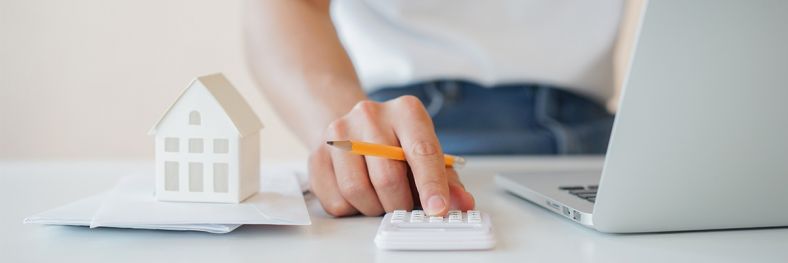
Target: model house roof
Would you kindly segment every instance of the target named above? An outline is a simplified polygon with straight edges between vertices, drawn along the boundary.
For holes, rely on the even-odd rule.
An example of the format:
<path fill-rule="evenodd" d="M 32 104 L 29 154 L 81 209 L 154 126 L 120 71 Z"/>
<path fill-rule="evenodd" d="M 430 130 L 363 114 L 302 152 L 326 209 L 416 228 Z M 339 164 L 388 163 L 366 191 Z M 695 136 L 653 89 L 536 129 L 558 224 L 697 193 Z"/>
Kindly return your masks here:
<path fill-rule="evenodd" d="M 261 122 L 250 106 L 241 95 L 221 73 L 217 73 L 211 75 L 201 76 L 192 81 L 189 85 L 168 108 L 162 116 L 150 130 L 148 134 L 155 134 L 163 119 L 168 115 L 171 110 L 187 92 L 198 84 L 202 84 L 219 104 L 231 121 L 241 137 L 254 133 L 260 130 L 263 126 Z"/>

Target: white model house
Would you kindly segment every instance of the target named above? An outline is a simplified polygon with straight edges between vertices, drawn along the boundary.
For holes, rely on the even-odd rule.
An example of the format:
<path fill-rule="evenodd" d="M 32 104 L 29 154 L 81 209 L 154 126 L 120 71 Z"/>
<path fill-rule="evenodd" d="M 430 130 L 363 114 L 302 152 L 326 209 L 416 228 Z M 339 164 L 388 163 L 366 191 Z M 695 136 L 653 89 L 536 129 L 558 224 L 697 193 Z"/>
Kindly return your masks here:
<path fill-rule="evenodd" d="M 155 135 L 156 175 L 156 199 L 162 201 L 181 201 L 238 203 L 257 192 L 259 187 L 259 134 L 262 124 L 249 105 L 222 74 L 214 74 L 196 78 L 180 95 L 150 131 L 150 135 Z"/>

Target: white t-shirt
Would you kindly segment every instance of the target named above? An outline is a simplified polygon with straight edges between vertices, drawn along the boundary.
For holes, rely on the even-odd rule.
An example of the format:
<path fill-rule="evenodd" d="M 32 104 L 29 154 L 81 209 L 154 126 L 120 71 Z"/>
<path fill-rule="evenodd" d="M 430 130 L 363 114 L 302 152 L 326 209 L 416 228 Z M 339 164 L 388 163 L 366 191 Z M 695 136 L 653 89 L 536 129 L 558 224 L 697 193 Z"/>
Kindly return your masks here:
<path fill-rule="evenodd" d="M 613 96 L 612 54 L 623 7 L 623 0 L 384 0 L 333 0 L 332 17 L 337 27 L 341 41 L 348 52 L 364 87 L 370 91 L 380 87 L 403 85 L 419 81 L 452 78 L 471 80 L 487 85 L 518 82 L 551 84 L 563 87 L 603 102 Z"/>

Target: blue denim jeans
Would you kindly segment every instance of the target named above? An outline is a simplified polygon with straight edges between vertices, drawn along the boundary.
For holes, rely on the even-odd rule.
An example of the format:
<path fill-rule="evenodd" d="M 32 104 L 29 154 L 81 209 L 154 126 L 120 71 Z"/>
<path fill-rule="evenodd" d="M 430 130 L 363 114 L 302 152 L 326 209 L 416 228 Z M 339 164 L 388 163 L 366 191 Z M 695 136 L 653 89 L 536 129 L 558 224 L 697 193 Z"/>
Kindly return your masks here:
<path fill-rule="evenodd" d="M 513 155 L 518 154 L 539 155 L 586 154 L 605 154 L 613 122 L 613 116 L 601 105 L 587 98 L 565 90 L 545 85 L 533 84 L 507 84 L 488 88 L 472 82 L 456 80 L 438 80 L 398 87 L 382 88 L 368 95 L 372 100 L 383 101 L 406 95 L 417 96 L 423 103 L 432 117 L 441 145 L 446 153 L 469 155 Z"/>

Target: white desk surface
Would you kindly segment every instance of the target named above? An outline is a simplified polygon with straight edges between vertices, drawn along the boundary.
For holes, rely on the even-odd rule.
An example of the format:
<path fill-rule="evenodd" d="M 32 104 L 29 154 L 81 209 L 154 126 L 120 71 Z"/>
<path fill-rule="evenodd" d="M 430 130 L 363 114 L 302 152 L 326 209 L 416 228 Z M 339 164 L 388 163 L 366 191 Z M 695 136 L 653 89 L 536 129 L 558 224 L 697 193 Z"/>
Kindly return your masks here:
<path fill-rule="evenodd" d="M 788 228 L 652 234 L 616 235 L 599 233 L 583 227 L 496 188 L 492 179 L 496 171 L 593 168 L 602 166 L 599 158 L 548 159 L 544 158 L 477 158 L 469 160 L 469 167 L 461 172 L 464 182 L 477 199 L 477 208 L 492 214 L 498 245 L 494 250 L 451 252 L 397 252 L 378 250 L 372 241 L 380 221 L 379 217 L 332 218 L 324 213 L 316 199 L 310 195 L 307 199 L 313 226 L 244 226 L 228 234 L 114 229 L 91 229 L 80 227 L 22 225 L 23 218 L 111 187 L 119 177 L 130 172 L 153 171 L 149 162 L 0 162 L 0 214 L 0 262 L 144 262 L 396 262 L 479 262 L 743 262 L 788 262 Z"/>

